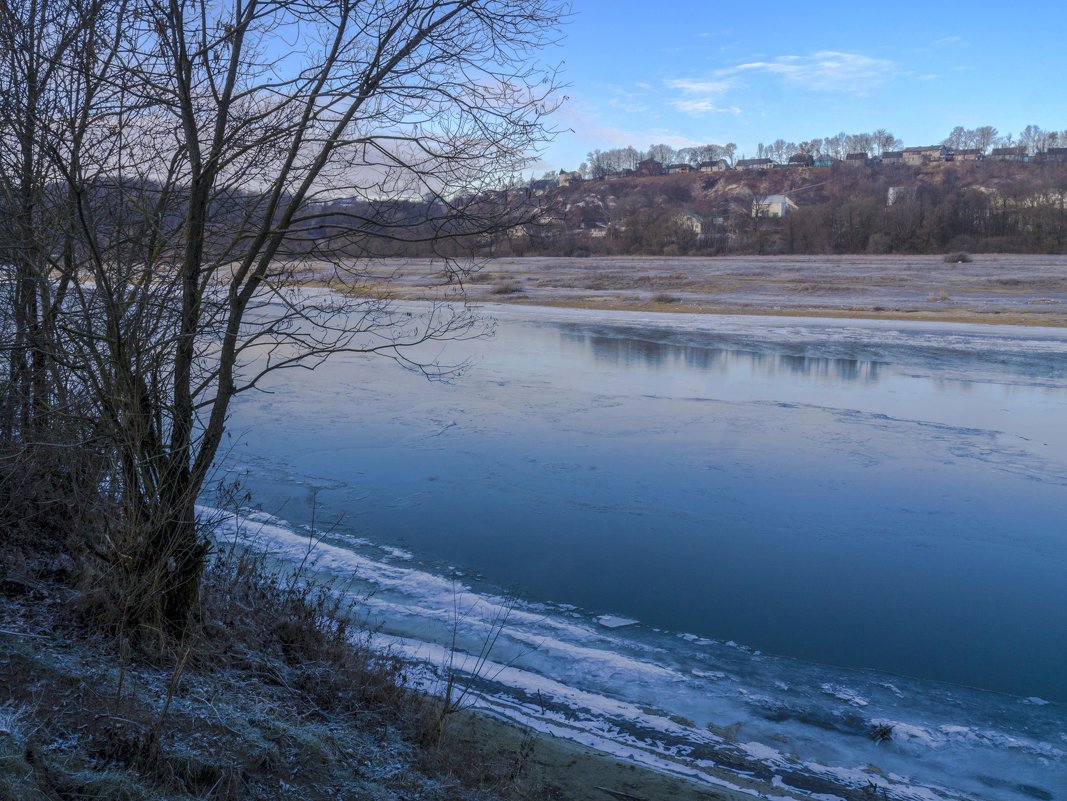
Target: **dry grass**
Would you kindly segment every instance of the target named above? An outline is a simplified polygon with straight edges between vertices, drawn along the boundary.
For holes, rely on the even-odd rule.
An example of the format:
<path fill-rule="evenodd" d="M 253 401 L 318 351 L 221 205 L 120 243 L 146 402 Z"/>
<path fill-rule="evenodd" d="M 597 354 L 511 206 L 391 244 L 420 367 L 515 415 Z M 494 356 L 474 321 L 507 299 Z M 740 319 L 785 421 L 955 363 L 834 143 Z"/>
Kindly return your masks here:
<path fill-rule="evenodd" d="M 441 704 L 410 687 L 410 664 L 373 646 L 371 633 L 359 625 L 359 599 L 300 574 L 272 567 L 261 553 L 234 547 L 217 554 L 204 575 L 202 602 L 187 638 L 146 654 L 131 638 L 93 628 L 91 619 L 70 616 L 81 590 L 27 562 L 25 581 L 2 583 L 0 605 L 0 801 L 23 799 L 305 799 L 454 799 L 531 798 L 529 784 L 517 781 L 528 756 L 518 747 L 513 759 L 486 761 L 470 744 L 459 747 L 444 731 Z"/>
<path fill-rule="evenodd" d="M 495 284 L 489 291 L 490 295 L 501 296 L 524 294 L 524 289 L 516 283 L 508 281 Z"/>

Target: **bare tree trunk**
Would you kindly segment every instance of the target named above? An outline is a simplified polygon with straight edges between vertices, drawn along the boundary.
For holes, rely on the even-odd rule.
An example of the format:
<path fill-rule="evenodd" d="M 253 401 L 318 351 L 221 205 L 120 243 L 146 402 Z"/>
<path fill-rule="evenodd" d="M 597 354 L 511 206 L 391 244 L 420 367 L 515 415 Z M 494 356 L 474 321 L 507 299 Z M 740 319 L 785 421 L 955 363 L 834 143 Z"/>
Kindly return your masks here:
<path fill-rule="evenodd" d="M 124 512 L 97 553 L 124 575 L 131 620 L 179 632 L 195 604 L 208 549 L 197 528 L 195 504 L 221 444 L 231 401 L 281 368 L 314 366 L 339 351 L 380 353 L 432 376 L 442 368 L 406 357 L 407 349 L 428 340 L 471 335 L 477 324 L 451 280 L 444 282 L 458 304 L 435 303 L 421 317 L 399 312 L 378 291 L 361 291 L 365 265 L 345 251 L 371 254 L 408 243 L 448 254 L 449 279 L 474 267 L 450 256 L 530 217 L 523 194 L 506 191 L 508 176 L 520 172 L 552 134 L 545 117 L 555 108 L 555 71 L 538 60 L 538 50 L 553 37 L 563 9 L 553 0 L 311 0 L 75 0 L 55 7 L 32 0 L 0 3 L 0 88 L 10 87 L 24 113 L 0 119 L 6 139 L 20 144 L 17 158 L 0 153 L 0 202 L 19 212 L 0 232 L 18 275 L 9 311 L 13 331 L 1 425 L 13 433 L 54 422 L 56 401 L 69 383 L 88 401 L 91 435 L 113 467 L 107 490 Z M 302 249 L 329 266 L 328 280 L 345 284 L 344 293 L 329 295 L 300 285 L 296 262 Z"/>

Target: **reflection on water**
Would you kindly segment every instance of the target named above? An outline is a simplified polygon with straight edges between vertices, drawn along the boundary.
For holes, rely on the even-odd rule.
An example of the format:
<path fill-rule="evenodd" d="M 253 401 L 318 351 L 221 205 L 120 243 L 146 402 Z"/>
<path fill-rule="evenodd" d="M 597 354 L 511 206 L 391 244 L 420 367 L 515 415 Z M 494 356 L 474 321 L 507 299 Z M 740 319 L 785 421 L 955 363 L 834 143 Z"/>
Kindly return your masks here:
<path fill-rule="evenodd" d="M 835 358 L 676 344 L 632 336 L 613 336 L 591 333 L 575 329 L 563 329 L 560 334 L 568 345 L 585 347 L 596 361 L 606 364 L 627 367 L 643 365 L 660 369 L 685 368 L 716 372 L 724 377 L 739 370 L 771 376 L 781 372 L 820 378 L 832 378 L 845 382 L 876 382 L 879 378 L 879 365 L 876 361 L 851 358 Z"/>

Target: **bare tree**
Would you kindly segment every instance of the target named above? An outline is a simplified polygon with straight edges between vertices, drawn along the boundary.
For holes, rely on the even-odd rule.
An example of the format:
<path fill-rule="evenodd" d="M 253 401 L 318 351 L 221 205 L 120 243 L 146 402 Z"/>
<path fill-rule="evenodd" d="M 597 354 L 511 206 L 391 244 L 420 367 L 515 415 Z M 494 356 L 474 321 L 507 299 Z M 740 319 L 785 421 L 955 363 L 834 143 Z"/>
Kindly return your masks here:
<path fill-rule="evenodd" d="M 676 151 L 672 146 L 665 144 L 654 144 L 649 146 L 647 158 L 654 159 L 665 166 L 674 162 Z"/>
<path fill-rule="evenodd" d="M 3 245 L 25 262 L 36 293 L 35 318 L 52 314 L 58 343 L 47 343 L 24 324 L 9 361 L 20 372 L 29 353 L 77 383 L 92 400 L 94 441 L 108 453 L 114 470 L 107 485 L 125 512 L 96 552 L 125 574 L 134 591 L 129 608 L 134 620 L 179 629 L 196 597 L 207 547 L 197 532 L 194 504 L 219 449 L 231 400 L 279 368 L 311 367 L 338 350 L 382 353 L 432 375 L 440 369 L 408 355 L 408 348 L 431 339 L 466 336 L 477 328 L 453 281 L 421 316 L 388 302 L 374 260 L 399 243 L 419 242 L 446 257 L 451 279 L 462 277 L 469 264 L 453 259 L 462 249 L 524 220 L 523 193 L 501 190 L 552 135 L 546 119 L 557 101 L 555 75 L 538 54 L 556 34 L 563 8 L 553 0 L 311 0 L 302 4 L 281 0 L 75 0 L 68 15 L 39 11 L 29 43 L 15 23 L 38 4 L 28 1 L 6 15 L 1 46 L 5 89 L 38 72 L 55 99 L 44 113 L 45 91 L 8 94 L 2 141 L 19 143 L 30 156 L 5 163 L 4 202 L 34 206 L 18 181 L 49 200 L 56 219 L 27 219 L 27 232 L 6 224 Z M 338 293 L 314 289 L 309 280 L 337 285 Z M 26 120 L 41 122 L 47 131 L 26 130 Z"/>
<path fill-rule="evenodd" d="M 872 134 L 876 151 L 876 155 L 880 156 L 884 153 L 890 151 L 898 150 L 902 148 L 903 144 L 902 140 L 896 137 L 889 131 L 885 129 L 877 129 Z"/>
<path fill-rule="evenodd" d="M 988 153 L 998 138 L 998 132 L 996 128 L 992 126 L 979 126 L 974 132 L 973 146 L 983 153 Z"/>
<path fill-rule="evenodd" d="M 1034 155 L 1047 149 L 1048 132 L 1036 125 L 1027 125 L 1020 135 L 1018 140 L 1019 144 L 1025 146 L 1029 155 Z"/>
<path fill-rule="evenodd" d="M 867 133 L 850 134 L 846 139 L 846 150 L 850 153 L 864 153 L 869 156 L 874 154 L 877 146 L 875 137 L 871 134 Z"/>
<path fill-rule="evenodd" d="M 843 132 L 841 132 L 833 136 L 827 137 L 823 141 L 823 152 L 828 155 L 838 159 L 842 159 L 846 156 L 848 151 L 847 144 L 848 135 Z"/>

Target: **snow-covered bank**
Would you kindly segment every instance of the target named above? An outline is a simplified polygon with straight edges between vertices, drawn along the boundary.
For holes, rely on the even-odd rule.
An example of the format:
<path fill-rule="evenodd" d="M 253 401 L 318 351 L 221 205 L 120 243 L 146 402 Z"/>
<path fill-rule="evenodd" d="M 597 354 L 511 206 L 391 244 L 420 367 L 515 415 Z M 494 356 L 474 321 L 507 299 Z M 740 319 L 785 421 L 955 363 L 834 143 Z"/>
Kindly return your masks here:
<path fill-rule="evenodd" d="M 441 670 L 451 663 L 460 673 L 478 668 L 477 692 L 470 699 L 481 709 L 545 733 L 562 736 L 636 763 L 714 785 L 736 787 L 729 777 L 762 779 L 786 793 L 823 799 L 853 797 L 873 786 L 890 799 L 1055 799 L 1067 792 L 1067 710 L 1061 705 L 866 671 L 849 671 L 762 654 L 741 644 L 634 626 L 610 630 L 584 610 L 521 601 L 478 591 L 469 584 L 392 554 L 368 542 L 336 535 L 320 539 L 265 513 L 250 512 L 241 517 L 225 517 L 218 534 L 299 564 L 314 540 L 310 563 L 316 574 L 366 595 L 365 610 L 381 629 L 380 644 L 428 665 L 423 680 L 431 691 Z M 503 627 L 488 661 L 476 657 L 502 621 Z M 452 632 L 457 632 L 454 658 Z"/>

